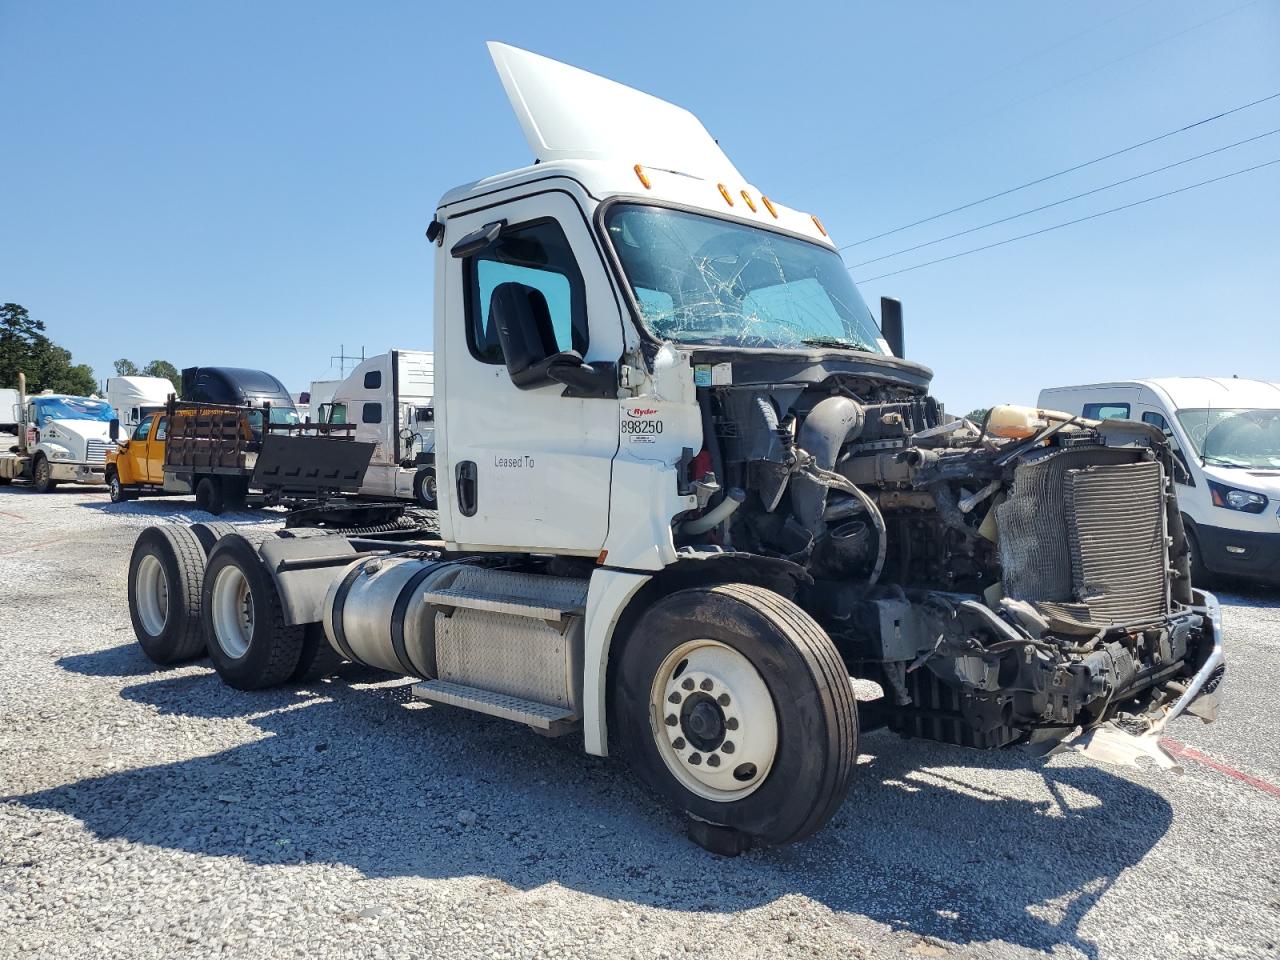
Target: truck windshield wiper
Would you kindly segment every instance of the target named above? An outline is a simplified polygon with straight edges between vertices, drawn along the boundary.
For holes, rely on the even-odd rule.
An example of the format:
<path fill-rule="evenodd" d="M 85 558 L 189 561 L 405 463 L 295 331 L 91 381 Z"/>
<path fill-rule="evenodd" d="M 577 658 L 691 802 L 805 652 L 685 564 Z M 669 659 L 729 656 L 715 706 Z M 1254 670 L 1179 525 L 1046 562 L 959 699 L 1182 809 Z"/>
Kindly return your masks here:
<path fill-rule="evenodd" d="M 838 338 L 818 337 L 813 337 L 800 340 L 806 345 L 822 347 L 823 346 L 870 352 L 870 347 L 862 342 L 843 340 Z"/>
<path fill-rule="evenodd" d="M 1207 463 L 1212 463 L 1213 465 L 1239 469 L 1247 469 L 1250 465 L 1218 457 L 1210 456 L 1204 456 L 1201 461 Z"/>

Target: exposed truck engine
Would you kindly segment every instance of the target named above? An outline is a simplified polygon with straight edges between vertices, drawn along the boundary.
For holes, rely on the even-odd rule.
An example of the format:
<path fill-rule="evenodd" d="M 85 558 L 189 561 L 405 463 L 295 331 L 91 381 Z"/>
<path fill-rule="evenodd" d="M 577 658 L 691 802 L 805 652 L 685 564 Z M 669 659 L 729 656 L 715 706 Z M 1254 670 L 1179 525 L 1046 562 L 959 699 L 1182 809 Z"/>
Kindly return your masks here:
<path fill-rule="evenodd" d="M 695 520 L 681 525 L 684 542 L 779 558 L 805 569 L 798 596 L 836 643 L 853 674 L 880 682 L 886 698 L 875 710 L 900 733 L 977 747 L 1057 740 L 1083 722 L 1087 726 L 1129 709 L 1147 710 L 1185 689 L 1177 682 L 1163 689 L 1201 642 L 1205 620 L 1191 593 L 1181 520 L 1170 482 L 1174 465 L 1161 432 L 1140 423 L 1086 421 L 1046 411 L 1024 411 L 1025 427 L 1002 427 L 1003 438 L 965 420 L 949 417 L 926 392 L 832 369 L 821 361 L 809 369 L 812 384 L 745 384 L 707 389 L 701 397 L 717 446 L 691 462 L 690 481 L 707 495 L 708 514 L 725 502 L 733 511 L 707 530 Z"/>
<path fill-rule="evenodd" d="M 538 162 L 446 193 L 426 232 L 435 260 L 433 421 L 439 511 L 363 530 L 284 530 L 265 538 L 207 525 L 145 529 L 129 565 L 130 609 L 139 644 L 162 664 L 207 654 L 226 684 L 252 690 L 316 676 L 347 660 L 410 678 L 417 700 L 515 721 L 548 736 L 579 735 L 588 754 L 621 755 L 642 782 L 684 816 L 692 839 L 720 853 L 796 841 L 823 827 L 845 800 L 857 766 L 859 731 L 877 727 L 972 747 L 1076 748 L 1095 758 L 1174 765 L 1158 744 L 1162 730 L 1186 711 L 1211 720 L 1222 676 L 1222 632 L 1214 597 L 1192 588 L 1166 441 L 1154 428 L 999 406 L 979 425 L 949 416 L 929 392 L 931 370 L 904 358 L 901 312 L 886 300 L 877 325 L 819 218 L 778 204 L 744 179 L 693 115 L 634 90 L 498 43 L 492 57 Z"/>

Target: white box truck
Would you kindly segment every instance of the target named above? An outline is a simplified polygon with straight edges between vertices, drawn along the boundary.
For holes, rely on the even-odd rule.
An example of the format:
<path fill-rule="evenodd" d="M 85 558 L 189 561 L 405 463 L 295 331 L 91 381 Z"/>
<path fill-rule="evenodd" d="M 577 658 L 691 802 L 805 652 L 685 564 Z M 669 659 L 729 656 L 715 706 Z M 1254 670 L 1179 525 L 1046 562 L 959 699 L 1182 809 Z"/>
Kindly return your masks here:
<path fill-rule="evenodd" d="M 1173 477 L 1191 551 L 1194 578 L 1239 577 L 1280 584 L 1280 384 L 1250 379 L 1207 377 L 1169 377 L 1058 387 L 1041 390 L 1038 402 L 1042 406 L 1096 419 L 1129 419 L 1147 423 L 1162 431 L 1175 452 L 1179 468 Z"/>
<path fill-rule="evenodd" d="M 19 413 L 20 399 L 18 391 L 11 388 L 0 388 L 0 432 L 17 433 L 20 418 Z"/>
<path fill-rule="evenodd" d="M 313 405 L 315 421 L 324 424 L 355 424 L 354 439 L 374 443 L 374 453 L 360 491 L 361 496 L 410 500 L 430 509 L 436 507 L 435 441 L 433 401 L 434 391 L 434 364 L 431 352 L 396 349 L 364 360 L 320 402 Z"/>
<path fill-rule="evenodd" d="M 860 731 L 879 727 L 968 747 L 1080 748 L 1088 755 L 1175 764 L 1158 745 L 1162 731 L 1183 712 L 1212 718 L 1224 675 L 1219 605 L 1191 586 L 1169 447 L 1160 431 L 1143 423 L 1054 421 L 1009 438 L 986 439 L 929 395 L 930 369 L 903 357 L 901 315 L 888 300 L 878 328 L 819 219 L 776 202 L 744 178 L 692 114 L 622 85 L 499 43 L 491 52 L 537 163 L 446 192 L 427 231 L 434 256 L 438 525 L 264 539 L 166 525 L 141 532 L 129 563 L 129 602 L 135 633 L 146 654 L 163 663 L 208 653 L 222 680 L 236 688 L 259 689 L 312 673 L 327 653 L 413 678 L 419 699 L 508 719 L 549 735 L 576 734 L 589 754 L 620 753 L 652 791 L 684 813 L 691 837 L 718 852 L 795 841 L 822 828 L 844 801 L 855 772 Z M 875 681 L 885 696 L 859 703 L 851 677 Z"/>

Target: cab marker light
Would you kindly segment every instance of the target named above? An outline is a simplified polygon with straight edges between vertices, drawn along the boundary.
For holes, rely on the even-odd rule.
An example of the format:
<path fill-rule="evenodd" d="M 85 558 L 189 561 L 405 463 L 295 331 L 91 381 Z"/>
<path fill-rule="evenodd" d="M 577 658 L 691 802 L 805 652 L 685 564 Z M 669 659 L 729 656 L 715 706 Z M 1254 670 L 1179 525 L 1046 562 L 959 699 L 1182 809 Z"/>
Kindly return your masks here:
<path fill-rule="evenodd" d="M 811 219 L 817 228 L 824 237 L 828 237 L 827 232 L 819 219 L 816 215 L 811 215 Z"/>
<path fill-rule="evenodd" d="M 772 216 L 776 219 L 778 218 L 778 212 L 767 196 L 762 195 L 761 199 L 763 204 Z"/>
<path fill-rule="evenodd" d="M 734 207 L 734 202 L 727 188 L 723 183 L 717 184 L 720 193 L 730 207 Z"/>
<path fill-rule="evenodd" d="M 641 164 L 635 164 L 633 169 L 642 185 L 647 189 L 651 189 L 651 183 L 644 170 Z"/>
<path fill-rule="evenodd" d="M 757 211 L 757 207 L 749 195 L 745 190 L 740 191 L 740 192 L 743 199 L 749 208 L 753 213 Z"/>

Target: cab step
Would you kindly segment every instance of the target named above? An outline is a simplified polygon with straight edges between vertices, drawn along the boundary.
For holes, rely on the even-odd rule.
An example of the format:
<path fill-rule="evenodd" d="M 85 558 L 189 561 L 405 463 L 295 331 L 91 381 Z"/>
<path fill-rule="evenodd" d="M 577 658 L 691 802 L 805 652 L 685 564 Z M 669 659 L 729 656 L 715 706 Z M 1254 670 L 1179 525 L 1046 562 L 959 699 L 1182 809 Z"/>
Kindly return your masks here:
<path fill-rule="evenodd" d="M 544 704 L 505 694 L 442 680 L 430 680 L 416 683 L 412 689 L 413 695 L 425 701 L 459 707 L 528 725 L 539 732 L 552 736 L 559 736 L 577 728 L 576 715 L 563 707 Z"/>
<path fill-rule="evenodd" d="M 427 593 L 426 602 L 439 607 L 474 610 L 558 623 L 571 616 L 582 615 L 585 609 L 588 582 L 584 580 L 488 569 L 480 567 L 467 567 L 447 587 Z"/>

